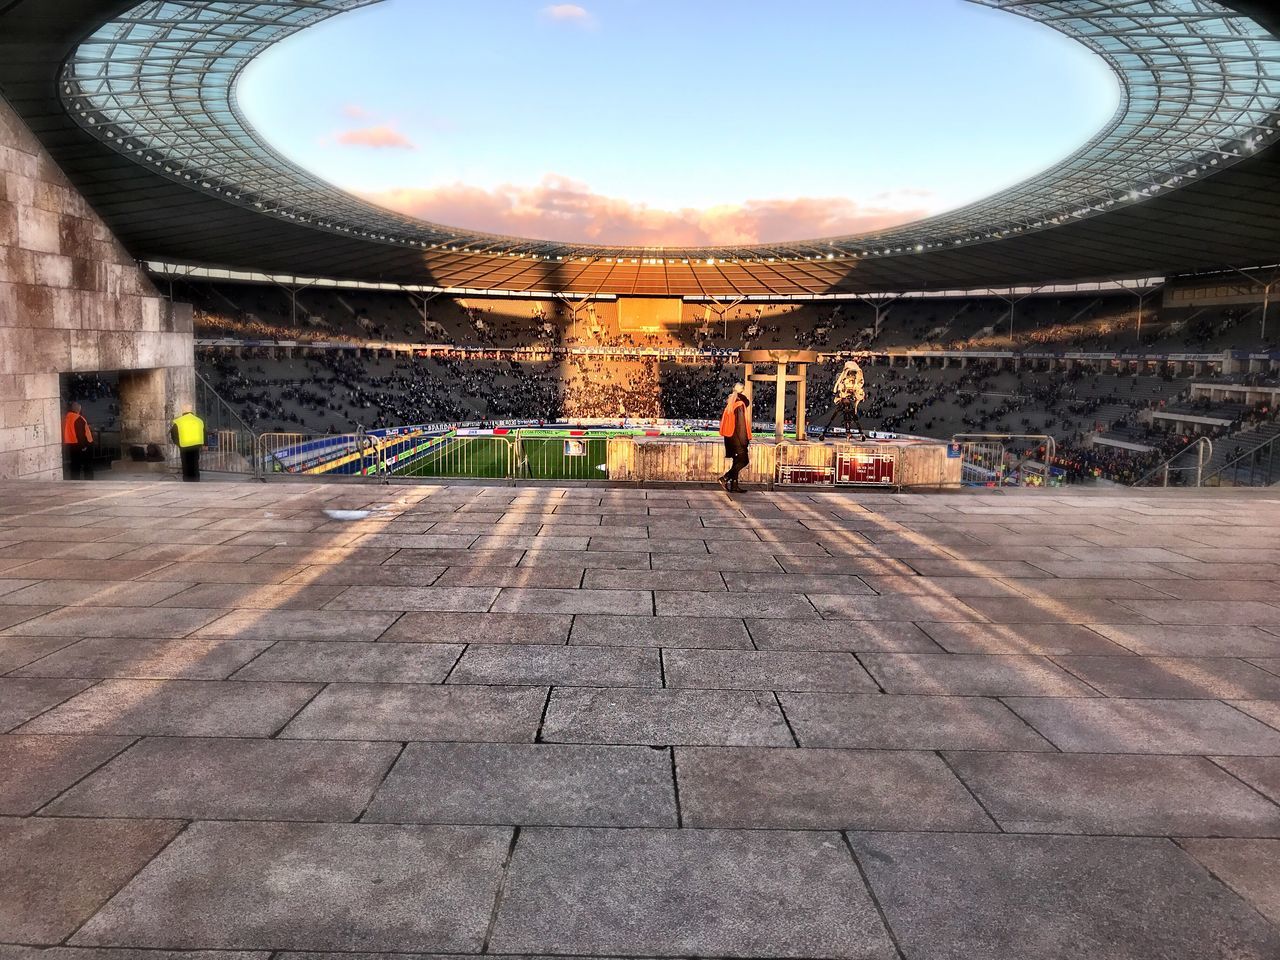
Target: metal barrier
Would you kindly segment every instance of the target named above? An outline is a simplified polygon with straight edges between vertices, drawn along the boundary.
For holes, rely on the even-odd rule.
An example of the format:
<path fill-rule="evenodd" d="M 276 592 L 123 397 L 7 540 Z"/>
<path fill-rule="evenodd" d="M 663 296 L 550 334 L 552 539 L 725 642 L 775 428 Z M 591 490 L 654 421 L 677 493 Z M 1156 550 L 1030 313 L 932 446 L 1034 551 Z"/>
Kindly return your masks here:
<path fill-rule="evenodd" d="M 468 435 L 452 433 L 427 441 L 423 451 L 405 467 L 397 467 L 394 474 L 399 477 L 426 478 L 508 479 L 514 477 L 514 437 L 507 435 Z"/>
<path fill-rule="evenodd" d="M 1208 437 L 1202 436 L 1167 460 L 1154 468 L 1130 486 L 1136 487 L 1157 486 L 1163 487 L 1178 486 L 1199 487 L 1203 485 L 1206 467 L 1213 457 L 1213 443 Z"/>
<path fill-rule="evenodd" d="M 1222 467 L 1205 477 L 1202 482 L 1202 486 L 1243 486 L 1254 487 L 1269 486 L 1280 482 L 1280 435 L 1259 445 L 1232 459 Z"/>
<path fill-rule="evenodd" d="M 252 429 L 204 377 L 195 373 L 195 409 L 204 422 L 207 445 L 202 457 L 203 468 L 209 471 L 260 476 L 261 464 L 257 456 L 258 437 Z"/>
<path fill-rule="evenodd" d="M 1029 434 L 957 434 L 952 439 L 952 444 L 960 448 L 962 483 L 967 486 L 1047 486 L 1052 479 L 1049 465 L 1056 459 L 1056 442 L 1052 436 Z"/>
<path fill-rule="evenodd" d="M 213 472 L 241 474 L 258 476 L 257 438 L 253 434 L 238 430 L 219 429 L 211 432 L 206 430 L 207 445 L 202 457 L 202 469 Z"/>
<path fill-rule="evenodd" d="M 608 479 L 608 453 L 610 438 L 606 436 L 592 436 L 588 434 L 552 436 L 538 435 L 541 431 L 518 430 L 513 440 L 512 460 L 514 477 L 520 479 L 547 480 L 574 480 L 579 481 Z"/>

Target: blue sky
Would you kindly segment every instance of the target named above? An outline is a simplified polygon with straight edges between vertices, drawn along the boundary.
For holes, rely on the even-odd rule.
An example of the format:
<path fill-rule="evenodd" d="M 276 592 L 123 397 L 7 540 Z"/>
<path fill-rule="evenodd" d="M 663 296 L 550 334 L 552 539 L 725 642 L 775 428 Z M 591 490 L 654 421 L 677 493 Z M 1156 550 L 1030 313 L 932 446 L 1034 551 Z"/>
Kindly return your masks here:
<path fill-rule="evenodd" d="M 783 4 L 714 0 L 592 0 L 557 5 L 521 0 L 391 0 L 323 23 L 271 49 L 245 72 L 237 94 L 249 118 L 276 148 L 322 177 L 384 205 L 432 220 L 494 232 L 606 243 L 680 244 L 779 241 L 870 230 L 953 208 L 1034 174 L 1079 146 L 1111 116 L 1117 104 L 1118 86 L 1104 63 L 1077 44 L 1022 18 L 958 0 L 796 0 Z"/>

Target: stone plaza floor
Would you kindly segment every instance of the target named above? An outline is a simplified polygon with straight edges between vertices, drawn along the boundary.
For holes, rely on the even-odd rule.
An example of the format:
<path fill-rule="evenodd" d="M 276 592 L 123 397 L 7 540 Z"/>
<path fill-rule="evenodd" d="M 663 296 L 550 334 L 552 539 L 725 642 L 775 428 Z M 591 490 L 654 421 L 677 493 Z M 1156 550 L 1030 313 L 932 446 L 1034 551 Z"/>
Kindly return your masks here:
<path fill-rule="evenodd" d="M 126 483 L 0 483 L 0 960 L 168 960 L 175 951 L 220 951 L 204 960 L 301 960 L 300 953 L 610 957 L 909 958 L 913 960 L 1277 960 L 1280 933 L 1280 495 L 1180 492 L 917 495 L 584 488 Z"/>

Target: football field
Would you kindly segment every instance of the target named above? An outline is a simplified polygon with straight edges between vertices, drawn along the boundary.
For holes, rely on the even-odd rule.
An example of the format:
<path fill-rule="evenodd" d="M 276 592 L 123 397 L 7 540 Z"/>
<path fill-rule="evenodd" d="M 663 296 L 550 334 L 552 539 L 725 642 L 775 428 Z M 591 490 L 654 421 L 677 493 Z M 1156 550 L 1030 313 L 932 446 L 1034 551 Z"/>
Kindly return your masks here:
<path fill-rule="evenodd" d="M 607 478 L 607 437 L 571 438 L 564 436 L 513 437 L 503 436 L 447 437 L 437 446 L 412 462 L 393 470 L 392 476 L 411 478 L 529 479 L 544 480 L 601 480 Z"/>

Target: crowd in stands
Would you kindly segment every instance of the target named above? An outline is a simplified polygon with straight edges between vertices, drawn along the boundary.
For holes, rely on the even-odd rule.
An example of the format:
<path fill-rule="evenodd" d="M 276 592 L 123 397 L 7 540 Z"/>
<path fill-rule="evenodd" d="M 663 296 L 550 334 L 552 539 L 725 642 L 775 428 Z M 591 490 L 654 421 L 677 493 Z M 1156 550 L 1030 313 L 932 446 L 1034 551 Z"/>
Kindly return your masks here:
<path fill-rule="evenodd" d="M 1145 304 L 1138 338 L 1138 303 L 1130 294 L 1029 297 L 1012 305 L 999 299 L 912 299 L 781 305 L 740 304 L 729 309 L 685 303 L 683 322 L 661 329 L 623 330 L 615 301 L 569 304 L 558 301 L 506 301 L 309 290 L 291 296 L 273 287 L 196 284 L 178 294 L 196 302 L 197 335 L 241 340 L 433 343 L 460 349 L 432 357 L 307 350 L 288 360 L 269 348 L 200 356 L 201 370 L 255 430 L 321 433 L 429 422 L 586 419 L 715 418 L 741 368 L 711 354 L 695 362 L 659 357 L 602 358 L 569 353 L 570 346 L 738 351 L 743 348 L 800 347 L 833 352 L 911 347 L 942 349 L 1212 352 L 1234 347 L 1271 347 L 1259 339 L 1257 309 L 1242 307 L 1171 311 Z M 866 362 L 868 398 L 860 416 L 864 428 L 944 438 L 960 433 L 1048 434 L 1058 440 L 1059 466 L 1070 475 L 1131 482 L 1194 439 L 1151 420 L 1147 412 L 1175 399 L 1187 383 L 1104 364 L 1063 371 L 1011 370 L 995 361 L 971 359 L 966 367 L 901 367 L 874 360 Z M 835 359 L 809 367 L 809 424 L 823 425 L 832 412 L 831 389 L 841 365 Z M 1276 414 L 1251 408 L 1212 433 L 1228 437 Z M 1093 436 L 1109 432 L 1153 448 L 1148 452 L 1093 445 Z M 534 360 L 494 354 L 464 358 L 462 349 L 534 348 Z M 756 385 L 756 420 L 772 419 L 773 387 Z M 1234 382 L 1272 382 L 1277 379 L 1256 375 L 1231 378 Z"/>

